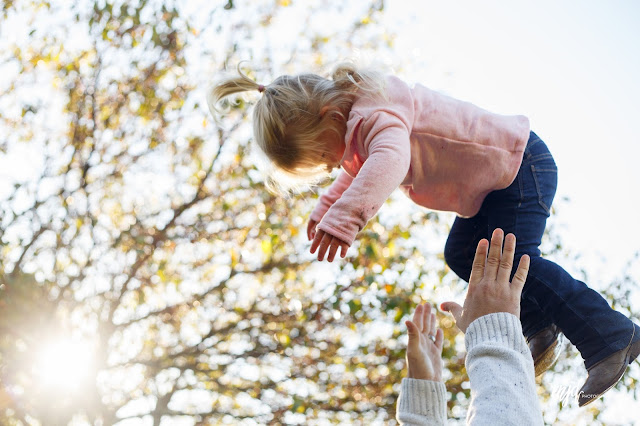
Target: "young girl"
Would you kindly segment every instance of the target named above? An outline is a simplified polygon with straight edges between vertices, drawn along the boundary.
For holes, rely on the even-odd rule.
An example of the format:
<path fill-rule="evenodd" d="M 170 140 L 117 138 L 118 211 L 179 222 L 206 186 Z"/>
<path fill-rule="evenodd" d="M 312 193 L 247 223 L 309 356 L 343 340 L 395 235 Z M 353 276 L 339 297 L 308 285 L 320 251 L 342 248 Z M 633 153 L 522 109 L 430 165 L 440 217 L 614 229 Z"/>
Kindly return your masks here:
<path fill-rule="evenodd" d="M 499 115 L 418 85 L 412 88 L 398 78 L 341 64 L 328 79 L 312 74 L 286 75 L 265 86 L 258 84 L 239 71 L 240 76 L 225 81 L 213 88 L 210 100 L 213 104 L 233 93 L 257 90 L 263 94 L 253 111 L 255 140 L 273 164 L 279 176 L 314 181 L 326 175 L 332 168 L 340 166 L 343 170 L 312 212 L 307 230 L 312 254 L 318 249 L 318 259 L 332 261 L 339 249 L 343 258 L 357 234 L 376 213 L 392 192 L 399 187 L 416 203 L 430 209 L 455 212 L 459 215 L 452 226 L 444 251 L 446 261 L 454 272 L 468 282 L 477 243 L 498 227 L 517 236 L 516 259 L 527 253 L 531 258 L 530 271 L 522 294 L 521 321 L 539 375 L 555 361 L 560 330 L 579 349 L 589 375 L 578 396 L 580 406 L 593 401 L 613 386 L 640 352 L 640 327 L 610 307 L 601 295 L 574 278 L 556 264 L 541 257 L 539 247 L 557 185 L 557 167 L 543 140 L 531 131 L 527 117 Z"/>

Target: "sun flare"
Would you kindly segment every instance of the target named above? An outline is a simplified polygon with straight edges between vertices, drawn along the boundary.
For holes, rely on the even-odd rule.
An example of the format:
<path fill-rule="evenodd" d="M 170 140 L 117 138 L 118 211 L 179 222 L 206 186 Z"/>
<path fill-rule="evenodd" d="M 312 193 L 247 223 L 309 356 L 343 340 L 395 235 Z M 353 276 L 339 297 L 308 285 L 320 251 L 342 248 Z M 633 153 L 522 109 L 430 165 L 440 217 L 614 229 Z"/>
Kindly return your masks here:
<path fill-rule="evenodd" d="M 77 388 L 89 377 L 89 373 L 93 366 L 93 355 L 90 344 L 84 341 L 78 341 L 70 339 L 59 339 L 46 344 L 36 357 L 34 368 L 38 374 L 42 384 L 48 387 L 60 388 L 70 390 Z"/>

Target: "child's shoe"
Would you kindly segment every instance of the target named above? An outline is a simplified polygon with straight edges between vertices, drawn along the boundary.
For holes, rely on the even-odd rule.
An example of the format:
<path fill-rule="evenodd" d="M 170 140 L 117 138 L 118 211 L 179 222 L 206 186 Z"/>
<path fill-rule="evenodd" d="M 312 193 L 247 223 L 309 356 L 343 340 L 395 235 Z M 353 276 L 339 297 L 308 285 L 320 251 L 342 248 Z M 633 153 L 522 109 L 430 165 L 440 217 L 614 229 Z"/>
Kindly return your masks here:
<path fill-rule="evenodd" d="M 623 375 L 629 364 L 635 360 L 640 354 L 640 327 L 634 324 L 634 332 L 627 347 L 614 353 L 595 364 L 588 371 L 588 377 L 578 394 L 578 400 L 580 408 L 594 401 L 615 385 Z"/>
<path fill-rule="evenodd" d="M 559 356 L 562 348 L 561 341 L 562 337 L 559 328 L 553 324 L 532 335 L 527 341 L 534 361 L 535 376 L 537 377 L 541 375 L 555 363 Z"/>

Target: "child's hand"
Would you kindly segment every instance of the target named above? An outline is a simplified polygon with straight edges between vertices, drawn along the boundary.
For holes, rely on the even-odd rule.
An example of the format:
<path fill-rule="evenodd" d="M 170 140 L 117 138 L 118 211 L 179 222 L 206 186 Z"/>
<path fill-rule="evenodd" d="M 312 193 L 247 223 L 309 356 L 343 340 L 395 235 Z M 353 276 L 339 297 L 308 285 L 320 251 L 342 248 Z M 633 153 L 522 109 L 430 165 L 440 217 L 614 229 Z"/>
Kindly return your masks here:
<path fill-rule="evenodd" d="M 313 254 L 319 248 L 317 259 L 322 261 L 328 248 L 327 260 L 332 263 L 339 247 L 340 249 L 340 254 L 343 259 L 346 255 L 349 245 L 349 244 L 319 229 L 314 236 L 310 251 Z"/>
<path fill-rule="evenodd" d="M 503 253 L 502 246 L 504 232 L 498 227 L 492 234 L 490 249 L 486 239 L 482 239 L 478 244 L 474 260 L 467 294 L 463 307 L 454 302 L 443 302 L 440 309 L 450 312 L 453 316 L 458 327 L 461 331 L 465 332 L 470 323 L 482 316 L 493 313 L 502 312 L 507 312 L 519 317 L 521 293 L 528 273 L 530 259 L 528 255 L 522 255 L 517 270 L 510 284 L 509 280 L 512 269 L 516 243 L 516 237 L 512 234 L 507 235 L 505 240 Z"/>
<path fill-rule="evenodd" d="M 312 219 L 309 219 L 309 222 L 307 228 L 307 232 L 308 240 L 310 241 L 314 239 L 316 231 L 316 227 L 318 223 L 318 222 Z"/>
<path fill-rule="evenodd" d="M 441 356 L 443 347 L 443 333 L 442 329 L 437 328 L 436 316 L 434 312 L 431 312 L 431 306 L 427 304 L 417 305 L 412 321 L 405 321 L 408 331 L 409 337 L 406 356 L 407 360 L 409 378 L 436 381 L 442 381 L 442 360 Z"/>

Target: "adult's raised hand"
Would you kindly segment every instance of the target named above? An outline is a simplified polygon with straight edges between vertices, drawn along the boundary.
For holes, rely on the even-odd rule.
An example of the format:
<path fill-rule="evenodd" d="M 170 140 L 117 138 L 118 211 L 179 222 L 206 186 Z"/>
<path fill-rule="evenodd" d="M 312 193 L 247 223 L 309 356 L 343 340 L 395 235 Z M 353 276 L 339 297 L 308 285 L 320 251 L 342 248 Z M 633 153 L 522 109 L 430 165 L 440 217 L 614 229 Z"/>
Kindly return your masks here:
<path fill-rule="evenodd" d="M 459 329 L 464 332 L 474 320 L 488 314 L 499 312 L 510 312 L 519 318 L 520 310 L 520 298 L 529 269 L 530 259 L 528 255 L 522 255 L 517 270 L 511 282 L 508 281 L 512 270 L 516 244 L 516 237 L 512 234 L 508 234 L 505 239 L 503 230 L 498 228 L 493 231 L 490 247 L 487 239 L 482 239 L 478 244 L 474 260 L 466 298 L 462 307 L 454 302 L 445 302 L 441 304 L 441 309 L 452 314 Z M 504 251 L 502 248 L 504 238 Z"/>

